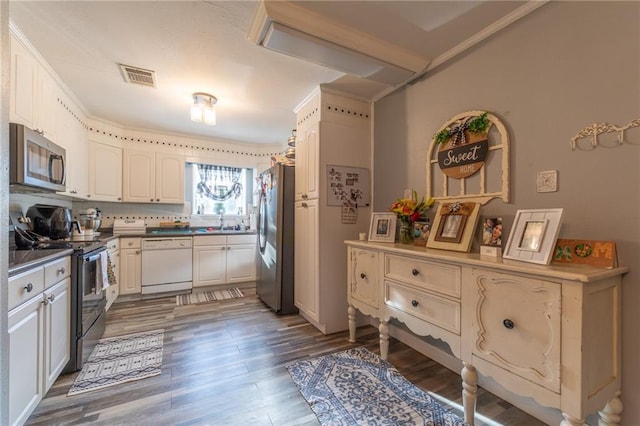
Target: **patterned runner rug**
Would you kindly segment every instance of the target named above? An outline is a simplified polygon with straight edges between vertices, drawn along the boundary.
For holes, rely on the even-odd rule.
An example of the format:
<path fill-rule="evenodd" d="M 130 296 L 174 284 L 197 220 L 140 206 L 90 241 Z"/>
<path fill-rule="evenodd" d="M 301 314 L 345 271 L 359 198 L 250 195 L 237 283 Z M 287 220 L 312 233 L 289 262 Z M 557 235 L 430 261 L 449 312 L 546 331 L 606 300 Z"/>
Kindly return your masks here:
<path fill-rule="evenodd" d="M 155 376 L 161 374 L 161 369 L 163 350 L 163 329 L 146 332 L 104 339 L 99 341 L 74 382 L 67 395 L 70 396 L 144 378 Z"/>
<path fill-rule="evenodd" d="M 458 426 L 467 425 L 461 418 L 436 401 L 425 392 L 411 383 L 390 364 L 363 347 L 348 350 L 311 359 L 296 361 L 286 366 L 298 388 L 313 410 L 322 425 L 405 425 Z"/>
<path fill-rule="evenodd" d="M 240 298 L 244 297 L 244 295 L 239 288 L 234 288 L 228 289 L 210 291 L 187 294 L 176 295 L 176 305 L 198 304 L 227 299 Z"/>

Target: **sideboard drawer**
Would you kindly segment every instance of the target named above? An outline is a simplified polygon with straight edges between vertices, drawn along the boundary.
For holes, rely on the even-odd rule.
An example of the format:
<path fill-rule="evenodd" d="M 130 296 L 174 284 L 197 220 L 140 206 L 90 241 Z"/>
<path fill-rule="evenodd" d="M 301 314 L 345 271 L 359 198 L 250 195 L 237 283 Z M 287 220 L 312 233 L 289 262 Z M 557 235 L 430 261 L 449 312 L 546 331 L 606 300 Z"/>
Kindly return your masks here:
<path fill-rule="evenodd" d="M 424 292 L 401 284 L 385 280 L 385 304 L 392 307 L 451 332 L 460 335 L 461 303 L 447 299 L 428 292 Z"/>
<path fill-rule="evenodd" d="M 461 267 L 442 263 L 437 263 L 421 259 L 387 254 L 385 257 L 385 278 L 389 278 L 394 280 L 416 285 L 439 293 L 459 298 L 461 293 Z"/>

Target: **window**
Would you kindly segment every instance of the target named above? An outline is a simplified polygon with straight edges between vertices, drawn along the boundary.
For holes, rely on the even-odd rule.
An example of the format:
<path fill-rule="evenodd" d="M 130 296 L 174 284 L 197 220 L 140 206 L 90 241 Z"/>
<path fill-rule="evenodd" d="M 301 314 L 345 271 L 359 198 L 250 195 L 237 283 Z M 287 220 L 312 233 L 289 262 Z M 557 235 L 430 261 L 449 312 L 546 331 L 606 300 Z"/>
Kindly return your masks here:
<path fill-rule="evenodd" d="M 247 215 L 248 208 L 251 204 L 253 169 L 203 164 L 192 164 L 192 213 L 199 215 Z"/>

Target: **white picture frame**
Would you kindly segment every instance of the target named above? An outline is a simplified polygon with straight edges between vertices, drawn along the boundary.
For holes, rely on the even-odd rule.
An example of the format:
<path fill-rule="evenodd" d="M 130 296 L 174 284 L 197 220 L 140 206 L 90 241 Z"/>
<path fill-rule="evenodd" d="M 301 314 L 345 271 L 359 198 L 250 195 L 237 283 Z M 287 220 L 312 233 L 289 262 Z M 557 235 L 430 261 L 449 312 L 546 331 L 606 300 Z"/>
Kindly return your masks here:
<path fill-rule="evenodd" d="M 371 216 L 369 235 L 369 241 L 376 242 L 394 242 L 395 238 L 397 217 L 396 217 L 395 213 L 379 212 L 373 212 Z"/>
<path fill-rule="evenodd" d="M 547 265 L 550 263 L 559 233 L 563 211 L 562 207 L 554 209 L 540 209 L 518 210 L 504 251 L 503 258 Z"/>

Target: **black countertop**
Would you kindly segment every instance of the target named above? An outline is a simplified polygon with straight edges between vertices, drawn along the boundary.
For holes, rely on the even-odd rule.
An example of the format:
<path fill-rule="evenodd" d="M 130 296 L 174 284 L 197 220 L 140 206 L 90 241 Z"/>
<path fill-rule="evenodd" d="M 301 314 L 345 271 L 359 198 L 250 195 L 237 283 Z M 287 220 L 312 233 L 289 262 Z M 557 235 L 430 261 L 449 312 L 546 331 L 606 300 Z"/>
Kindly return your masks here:
<path fill-rule="evenodd" d="M 101 231 L 99 235 L 82 238 L 75 238 L 69 241 L 71 247 L 30 250 L 23 250 L 17 249 L 13 243 L 9 246 L 9 257 L 8 272 L 9 276 L 15 275 L 37 266 L 67 255 L 71 255 L 78 247 L 80 243 L 105 243 L 115 238 L 126 237 L 140 237 L 144 238 L 155 237 L 200 236 L 211 235 L 256 235 L 256 230 L 240 231 L 228 230 L 222 231 L 218 230 L 212 231 L 207 231 L 206 228 L 193 228 L 186 230 L 176 230 L 156 228 L 149 228 L 146 233 L 134 234 L 118 234 L 114 235 L 110 230 Z M 9 239 L 13 242 L 13 237 Z M 155 232 L 161 229 L 161 232 Z"/>

